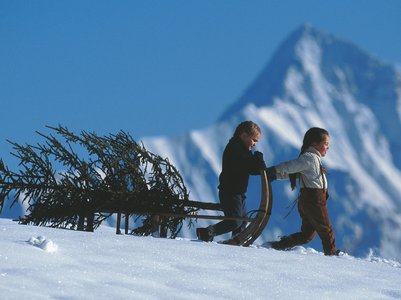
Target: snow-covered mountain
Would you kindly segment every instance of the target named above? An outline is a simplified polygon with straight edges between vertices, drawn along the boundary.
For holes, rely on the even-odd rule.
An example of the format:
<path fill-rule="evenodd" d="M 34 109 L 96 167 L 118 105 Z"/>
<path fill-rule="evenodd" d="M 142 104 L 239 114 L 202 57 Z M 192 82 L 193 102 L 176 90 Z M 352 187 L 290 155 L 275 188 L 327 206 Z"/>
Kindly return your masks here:
<path fill-rule="evenodd" d="M 167 157 L 181 172 L 194 200 L 217 202 L 217 188 L 223 150 L 238 123 L 244 120 L 253 120 L 262 128 L 262 138 L 256 148 L 264 153 L 267 164 L 272 165 L 297 157 L 305 130 L 314 126 L 326 128 L 331 134 L 331 148 L 323 162 L 329 171 L 329 210 L 334 227 L 338 247 L 354 255 L 363 255 L 371 248 L 377 249 L 382 256 L 401 259 L 401 156 L 401 139 L 401 74 L 397 72 L 395 67 L 384 63 L 353 44 L 318 30 L 308 25 L 303 25 L 291 34 L 280 46 L 267 65 L 243 94 L 221 117 L 216 123 L 207 128 L 172 137 L 144 138 L 143 142 L 149 150 Z M 274 203 L 272 216 L 262 236 L 261 240 L 276 239 L 279 235 L 287 234 L 299 229 L 300 221 L 296 208 L 286 219 L 287 208 L 297 196 L 297 192 L 292 192 L 287 181 L 273 182 Z M 248 192 L 248 210 L 255 208 L 259 204 L 260 192 L 258 177 L 251 180 Z M 321 250 L 320 241 L 317 236 L 311 245 Z M 183 232 L 183 236 L 193 236 L 193 232 Z"/>

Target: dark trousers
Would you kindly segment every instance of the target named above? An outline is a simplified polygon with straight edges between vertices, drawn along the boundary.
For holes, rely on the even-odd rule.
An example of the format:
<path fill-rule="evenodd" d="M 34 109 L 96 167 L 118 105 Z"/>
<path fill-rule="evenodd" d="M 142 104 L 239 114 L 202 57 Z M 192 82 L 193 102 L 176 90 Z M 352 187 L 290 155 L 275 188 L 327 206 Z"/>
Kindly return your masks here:
<path fill-rule="evenodd" d="M 219 191 L 219 195 L 220 203 L 223 209 L 225 216 L 234 217 L 246 217 L 246 198 L 245 194 L 236 194 Z M 230 232 L 231 231 L 233 236 L 237 234 L 243 230 L 246 226 L 246 222 L 238 220 L 223 220 L 213 226 L 215 236 Z"/>
<path fill-rule="evenodd" d="M 298 202 L 298 209 L 302 222 L 301 228 L 300 232 L 295 233 L 285 238 L 288 247 L 290 247 L 307 243 L 313 239 L 316 233 L 318 234 L 322 242 L 323 250 L 326 255 L 332 255 L 336 253 L 335 239 L 326 204 L 327 204 L 327 199 L 326 192 L 322 189 L 317 189 L 303 188 Z"/>

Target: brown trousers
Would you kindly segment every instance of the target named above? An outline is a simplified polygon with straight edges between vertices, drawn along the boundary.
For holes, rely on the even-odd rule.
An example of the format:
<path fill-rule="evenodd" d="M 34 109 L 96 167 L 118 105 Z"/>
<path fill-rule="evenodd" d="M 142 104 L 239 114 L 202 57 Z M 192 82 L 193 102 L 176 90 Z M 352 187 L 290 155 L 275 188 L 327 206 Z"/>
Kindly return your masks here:
<path fill-rule="evenodd" d="M 322 242 L 323 248 L 325 255 L 335 255 L 337 250 L 335 244 L 335 239 L 326 204 L 327 202 L 327 195 L 326 190 L 321 189 L 303 188 L 302 187 L 298 203 L 298 209 L 302 222 L 301 231 L 293 234 L 285 238 L 288 245 L 288 247 L 305 244 L 312 240 L 317 232 Z"/>

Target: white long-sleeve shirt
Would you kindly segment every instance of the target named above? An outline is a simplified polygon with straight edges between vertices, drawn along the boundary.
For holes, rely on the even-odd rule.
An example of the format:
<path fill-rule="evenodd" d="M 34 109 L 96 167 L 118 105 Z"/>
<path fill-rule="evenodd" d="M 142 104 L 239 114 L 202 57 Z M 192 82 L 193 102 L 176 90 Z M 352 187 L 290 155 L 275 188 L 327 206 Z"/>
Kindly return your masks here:
<path fill-rule="evenodd" d="M 277 179 L 288 179 L 290 173 L 301 173 L 301 187 L 327 189 L 327 180 L 325 174 L 322 174 L 321 167 L 321 156 L 319 152 L 313 147 L 309 147 L 305 152 L 296 159 L 285 162 L 275 166 Z M 326 182 L 323 185 L 323 179 Z"/>

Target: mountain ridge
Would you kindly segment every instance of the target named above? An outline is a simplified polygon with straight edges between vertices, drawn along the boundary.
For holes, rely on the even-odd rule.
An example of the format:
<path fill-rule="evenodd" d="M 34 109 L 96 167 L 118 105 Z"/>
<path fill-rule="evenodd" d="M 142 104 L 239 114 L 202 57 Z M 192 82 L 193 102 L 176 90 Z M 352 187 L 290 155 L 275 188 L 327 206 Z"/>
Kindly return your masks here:
<path fill-rule="evenodd" d="M 281 43 L 267 64 L 257 76 L 255 81 L 245 91 L 240 98 L 231 105 L 222 115 L 217 121 L 221 121 L 230 116 L 230 112 L 236 112 L 251 102 L 258 106 L 270 105 L 273 104 L 266 96 L 272 94 L 279 94 L 280 87 L 283 87 L 282 83 L 288 71 L 289 66 L 294 66 L 300 69 L 305 69 L 309 56 L 307 50 L 319 52 L 319 48 L 324 47 L 321 59 L 323 61 L 329 60 L 335 65 L 341 66 L 349 64 L 373 67 L 376 69 L 383 68 L 388 82 L 388 78 L 394 78 L 396 74 L 400 83 L 401 75 L 393 65 L 384 63 L 356 45 L 351 42 L 338 38 L 331 34 L 318 30 L 307 22 L 295 30 Z M 338 81 L 343 77 L 342 74 L 338 74 L 338 69 L 328 68 L 324 68 L 326 64 L 322 64 L 323 68 L 323 74 L 328 78 L 334 81 Z M 367 87 L 374 77 L 375 72 L 370 71 L 368 72 L 352 72 L 360 75 L 357 79 L 358 82 L 362 81 Z M 368 98 L 365 94 L 358 97 L 362 102 Z M 399 119 L 401 119 L 401 101 L 398 110 Z M 307 42 L 311 40 L 316 43 L 316 47 Z M 258 92 L 254 89 L 263 90 Z M 356 64 L 354 60 L 359 60 Z M 356 77 L 353 73 L 351 77 Z M 311 58 L 319 56 L 315 55 Z M 401 91 L 397 91 L 400 95 Z M 368 96 L 372 91 L 370 90 Z"/>

